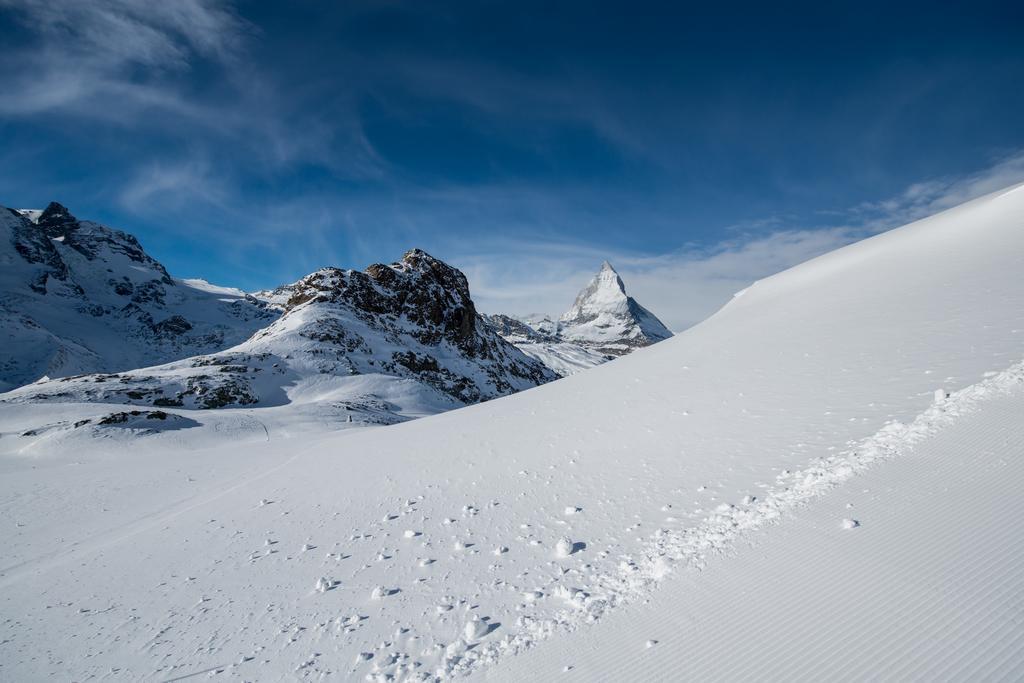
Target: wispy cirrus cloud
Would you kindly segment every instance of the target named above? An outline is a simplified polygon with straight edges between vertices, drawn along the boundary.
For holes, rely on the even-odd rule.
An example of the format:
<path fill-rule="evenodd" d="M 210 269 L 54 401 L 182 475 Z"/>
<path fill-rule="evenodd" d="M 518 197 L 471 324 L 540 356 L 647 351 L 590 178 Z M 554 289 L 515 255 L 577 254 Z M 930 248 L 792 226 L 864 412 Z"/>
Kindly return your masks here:
<path fill-rule="evenodd" d="M 878 202 L 865 203 L 853 208 L 852 213 L 867 224 L 892 227 L 893 223 L 905 223 L 925 217 L 1024 180 L 1024 152 L 1017 152 L 1002 157 L 989 167 L 981 171 L 967 175 L 939 178 L 913 184 L 894 197 Z"/>
<path fill-rule="evenodd" d="M 66 109 L 104 111 L 97 106 L 105 103 L 108 112 L 132 105 L 159 105 L 187 109 L 184 100 L 168 82 L 175 74 L 189 69 L 197 61 L 205 59 L 227 65 L 235 60 L 251 27 L 222 0 L 185 0 L 155 3 L 142 0 L 0 0 L 0 9 L 10 10 L 35 40 L 7 50 L 3 78 L 9 90 L 20 94 L 0 101 L 0 111 L 10 114 L 29 114 Z M 116 98 L 114 107 L 108 98 Z"/>
<path fill-rule="evenodd" d="M 130 211 L 140 212 L 156 202 L 163 211 L 178 209 L 185 204 L 201 203 L 205 209 L 228 210 L 233 200 L 231 190 L 225 182 L 215 174 L 209 161 L 201 156 L 172 162 L 154 162 L 139 169 L 122 189 L 118 202 Z"/>
<path fill-rule="evenodd" d="M 62 123 L 93 132 L 92 123 L 105 123 L 139 143 L 123 164 L 145 177 L 153 163 L 175 164 L 179 143 L 186 139 L 192 152 L 219 158 L 233 173 L 221 173 L 221 182 L 232 181 L 243 172 L 284 173 L 298 166 L 317 164 L 342 177 L 380 177 L 381 163 L 344 94 L 334 96 L 335 110 L 325 111 L 325 83 L 288 83 L 254 56 L 263 32 L 238 13 L 232 0 L 177 0 L 168 3 L 133 0 L 0 0 L 0 12 L 14 19 L 20 30 L 5 48 L 0 64 L 0 88 L 18 95 L 0 99 L 0 115 L 13 120 Z"/>

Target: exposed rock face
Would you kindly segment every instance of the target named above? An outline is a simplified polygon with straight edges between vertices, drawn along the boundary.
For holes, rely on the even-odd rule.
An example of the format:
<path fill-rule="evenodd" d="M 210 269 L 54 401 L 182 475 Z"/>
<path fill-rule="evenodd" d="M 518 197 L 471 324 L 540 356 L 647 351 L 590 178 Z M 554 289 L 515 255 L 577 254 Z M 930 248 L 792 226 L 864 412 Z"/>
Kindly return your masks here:
<path fill-rule="evenodd" d="M 46 294 L 48 284 L 52 279 L 62 283 L 67 283 L 69 273 L 54 244 L 44 230 L 38 228 L 22 213 L 12 210 L 6 210 L 12 216 L 4 216 L 4 222 L 7 226 L 10 234 L 9 241 L 14 250 L 26 263 L 31 265 L 30 274 L 25 283 L 33 291 L 39 294 Z M 69 294 L 82 294 L 81 289 L 72 287 Z"/>
<path fill-rule="evenodd" d="M 51 202 L 35 221 L 37 229 L 50 240 L 56 240 L 77 251 L 88 260 L 94 260 L 103 256 L 105 252 L 122 254 L 131 262 L 142 265 L 158 274 L 160 282 L 173 287 L 174 282 L 163 266 L 146 254 L 136 238 L 128 233 L 100 226 L 90 222 L 83 223 L 76 218 L 63 206 L 55 202 Z"/>
<path fill-rule="evenodd" d="M 146 254 L 135 236 L 75 217 L 63 205 L 52 203 L 43 210 L 15 210 L 0 208 L 0 391 L 40 379 L 82 372 L 112 372 L 218 350 L 240 342 L 279 315 L 262 302 L 240 292 L 230 295 L 202 290 L 172 278 L 162 264 Z"/>
<path fill-rule="evenodd" d="M 650 312 L 626 294 L 624 283 L 609 262 L 605 261 L 597 274 L 577 296 L 571 308 L 555 322 L 548 317 L 518 318 L 501 314 L 485 316 L 488 323 L 497 333 L 529 355 L 540 360 L 561 375 L 568 375 L 629 353 L 639 348 L 667 339 L 673 334 Z"/>
<path fill-rule="evenodd" d="M 484 317 L 486 321 L 499 335 L 508 340 L 523 341 L 551 341 L 551 336 L 530 326 L 527 322 L 504 314 L 485 314 Z"/>
<path fill-rule="evenodd" d="M 373 264 L 363 272 L 331 268 L 320 270 L 287 287 L 274 292 L 286 312 L 280 322 L 253 337 L 253 342 L 277 336 L 280 329 L 300 322 L 301 335 L 326 345 L 344 351 L 344 366 L 356 374 L 383 370 L 399 376 L 412 375 L 464 404 L 504 395 L 549 381 L 556 376 L 542 364 L 526 356 L 495 333 L 476 312 L 465 276 L 458 270 L 418 249 L 407 252 L 400 261 L 389 265 Z M 381 350 L 389 346 L 398 347 L 386 353 Z"/>
<path fill-rule="evenodd" d="M 279 319 L 233 348 L 160 366 L 115 374 L 82 376 L 34 384 L 7 395 L 6 400 L 54 401 L 79 400 L 190 408 L 211 408 L 278 405 L 296 401 L 329 400 L 355 411 L 372 412 L 376 421 L 394 421 L 401 411 L 387 396 L 401 395 L 404 400 L 436 410 L 482 401 L 533 387 L 556 378 L 556 374 L 497 335 L 476 312 L 464 274 L 420 250 L 414 250 L 392 265 L 374 264 L 362 272 L 332 268 L 319 270 L 293 284 L 259 295 L 283 313 Z M 184 321 L 168 319 L 166 327 L 184 331 Z"/>
<path fill-rule="evenodd" d="M 424 344 L 435 344 L 444 339 L 473 354 L 479 342 L 476 330 L 476 310 L 469 293 L 468 281 L 461 272 L 419 250 L 411 250 L 401 261 L 391 265 L 373 264 L 363 272 L 330 268 L 311 274 L 291 287 L 291 296 L 285 304 L 285 309 L 289 310 L 309 301 L 338 303 L 344 301 L 360 310 L 377 315 L 388 315 L 408 320 L 415 328 L 414 336 Z"/>

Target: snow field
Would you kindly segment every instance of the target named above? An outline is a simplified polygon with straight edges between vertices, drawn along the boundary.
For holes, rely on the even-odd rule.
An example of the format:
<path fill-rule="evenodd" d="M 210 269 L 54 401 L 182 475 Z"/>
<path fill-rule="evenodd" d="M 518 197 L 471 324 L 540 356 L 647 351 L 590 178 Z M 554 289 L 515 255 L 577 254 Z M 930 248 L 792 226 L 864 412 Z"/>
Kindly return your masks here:
<path fill-rule="evenodd" d="M 1019 680 L 1024 673 L 1024 631 L 1019 624 L 1019 601 L 1024 592 L 1024 531 L 1012 518 L 1013 501 L 1024 475 L 1024 370 L 1021 365 L 950 397 L 943 409 L 932 407 L 911 424 L 888 429 L 851 449 L 844 457 L 852 472 L 832 479 L 815 466 L 817 484 L 835 485 L 828 495 L 787 511 L 781 524 L 747 532 L 727 556 L 710 557 L 701 571 L 680 570 L 652 591 L 650 602 L 640 600 L 609 615 L 594 627 L 574 633 L 571 648 L 557 638 L 480 674 L 488 680 L 648 681 L 703 680 L 712 681 Z M 852 509 L 866 524 L 849 533 L 841 522 Z M 654 638 L 658 648 L 644 652 L 643 638 Z M 835 474 L 843 467 L 838 459 L 828 469 Z"/>
<path fill-rule="evenodd" d="M 620 665 L 592 656 L 607 671 L 643 678 L 645 661 L 659 662 L 653 677 L 673 674 L 674 634 L 642 619 L 660 604 L 706 594 L 713 584 L 690 583 L 688 567 L 740 567 L 745 547 L 775 521 L 798 519 L 806 502 L 830 503 L 843 483 L 883 459 L 895 467 L 939 429 L 952 429 L 1017 379 L 1020 367 L 983 379 L 983 373 L 1019 362 L 1024 344 L 1024 194 L 1014 193 L 980 200 L 840 251 L 755 284 L 711 319 L 681 335 L 597 368 L 514 396 L 386 428 L 295 438 L 190 451 L 154 446 L 136 451 L 41 452 L 0 459 L 0 504 L 10 513 L 0 539 L 10 551 L 0 569 L 0 678 L 171 678 L 201 673 L 226 680 L 335 677 L 422 680 L 513 670 L 525 650 L 585 653 L 586 638 L 623 614 L 635 620 L 616 633 Z M 721 570 L 742 592 L 673 612 L 699 625 L 731 617 L 777 631 L 778 639 L 835 631 L 831 646 L 862 643 L 862 631 L 834 618 L 837 610 L 800 611 L 796 588 L 758 615 L 748 612 L 760 574 Z M 871 541 L 885 526 L 866 500 L 845 495 L 822 528 L 851 547 Z M 708 676 L 771 661 L 740 655 L 727 630 L 711 631 L 721 642 L 716 658 L 692 669 Z M 948 567 L 955 582 L 977 569 L 958 551 Z M 992 616 L 991 605 L 973 594 L 961 615 Z M 588 674 L 586 661 L 560 659 L 552 672 Z M 975 556 L 994 558 L 1000 535 L 988 532 Z M 960 658 L 996 662 L 974 639 Z M 930 492 L 957 485 L 960 470 L 935 478 Z M 999 507 L 1021 480 L 1008 470 Z M 780 561 L 775 580 L 803 568 Z M 859 520 L 863 526 L 844 531 L 843 518 Z M 846 600 L 848 576 L 834 587 Z M 333 583 L 330 590 L 316 591 L 319 578 Z M 910 535 L 927 538 L 925 522 Z M 942 551 L 940 535 L 926 546 Z M 804 539 L 804 553 L 820 547 Z M 937 387 L 950 396 L 935 402 Z"/>

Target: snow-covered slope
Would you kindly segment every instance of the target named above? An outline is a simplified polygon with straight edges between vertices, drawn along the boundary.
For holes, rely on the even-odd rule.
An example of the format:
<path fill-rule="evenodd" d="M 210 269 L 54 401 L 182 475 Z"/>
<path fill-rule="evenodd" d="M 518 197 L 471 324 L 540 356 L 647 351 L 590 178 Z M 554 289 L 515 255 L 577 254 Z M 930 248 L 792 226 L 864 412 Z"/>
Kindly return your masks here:
<path fill-rule="evenodd" d="M 535 329 L 529 321 L 502 314 L 483 315 L 488 325 L 505 340 L 511 343 L 527 355 L 538 360 L 560 376 L 564 377 L 614 359 L 616 357 L 597 350 L 587 345 L 563 340 L 554 334 L 541 330 L 552 329 L 539 326 Z"/>
<path fill-rule="evenodd" d="M 0 501 L 7 515 L 0 531 L 0 679 L 141 679 L 206 675 L 227 680 L 445 678 L 462 673 L 547 678 L 575 671 L 613 679 L 672 678 L 674 660 L 696 675 L 820 679 L 832 647 L 867 673 L 889 678 L 941 678 L 982 674 L 1010 678 L 1024 666 L 1024 643 L 1012 612 L 1024 588 L 1024 571 L 999 553 L 1017 556 L 1024 534 L 1008 515 L 1021 473 L 1016 466 L 1024 332 L 1024 185 L 837 251 L 755 284 L 709 320 L 651 348 L 530 391 L 391 427 L 190 452 L 168 451 L 147 437 L 99 449 L 35 455 L 32 450 L 0 457 Z M 848 621 L 838 601 L 805 610 L 803 595 L 883 587 L 889 570 L 913 577 L 896 556 L 860 563 L 864 575 L 837 582 L 842 560 L 897 547 L 902 538 L 942 561 L 942 575 L 924 572 L 926 596 L 905 594 L 891 607 L 874 599 L 877 610 L 916 605 L 905 630 L 874 629 L 861 608 Z M 798 527 L 803 504 L 832 520 L 825 552 L 812 534 L 773 553 L 779 534 Z M 971 414 L 1009 428 L 974 452 L 971 440 L 937 441 Z M 588 634 L 614 625 L 609 650 L 604 671 L 583 667 Z M 940 467 L 921 485 L 899 468 L 934 440 Z M 729 646 L 730 626 L 783 645 L 778 657 L 744 639 Z M 940 653 L 925 657 L 935 630 L 927 624 L 955 624 Z M 964 495 L 1005 498 L 952 505 L 963 517 L 945 515 L 942 498 Z M 660 623 L 697 633 L 705 622 L 712 628 L 691 640 L 653 632 Z M 876 495 L 834 498 L 843 482 Z M 777 579 L 787 600 L 765 602 Z M 536 665 L 512 656 L 538 646 Z M 659 612 L 660 604 L 687 606 L 685 615 Z M 861 527 L 844 530 L 841 515 L 860 521 Z M 640 658 L 668 656 L 659 669 Z M 763 544 L 754 561 L 746 540 Z M 970 522 L 959 535 L 946 525 Z M 980 574 L 985 593 L 970 588 Z M 800 566 L 813 556 L 818 572 Z M 897 649 L 915 654 L 897 662 Z"/>
<path fill-rule="evenodd" d="M 571 646 L 557 638 L 489 672 L 489 680 L 644 681 L 831 680 L 1021 680 L 1024 675 L 1024 636 L 1018 611 L 1024 538 L 1006 512 L 1006 501 L 1014 499 L 1024 478 L 1024 368 L 1018 364 L 1011 372 L 996 375 L 934 405 L 904 429 L 891 429 L 860 445 L 860 455 L 892 460 L 867 471 L 855 451 L 828 467 L 808 487 L 794 486 L 792 492 L 837 487 L 811 506 L 796 508 L 784 524 L 748 534 L 733 556 L 712 560 L 703 572 L 687 572 L 663 584 L 651 604 L 633 603 L 573 637 Z"/>
<path fill-rule="evenodd" d="M 486 400 L 530 388 L 557 378 L 543 364 L 525 355 L 492 331 L 476 313 L 464 274 L 420 250 L 412 250 L 394 265 L 373 264 L 363 272 L 328 267 L 278 291 L 289 295 L 276 303 L 284 312 L 281 317 L 243 343 L 226 350 L 157 366 L 118 373 L 85 375 L 40 382 L 0 395 L 0 402 L 128 404 L 146 407 L 197 409 L 315 403 L 332 408 L 336 421 L 386 423 Z M 63 428 L 87 425 L 80 416 Z"/>
<path fill-rule="evenodd" d="M 54 377 L 87 372 L 114 372 L 222 349 L 242 341 L 278 316 L 264 304 L 245 294 L 194 281 L 174 280 L 160 263 L 148 256 L 133 236 L 89 221 L 79 221 L 60 205 L 52 202 L 45 210 L 13 210 L 0 207 L 0 391 L 26 384 L 45 376 Z"/>
<path fill-rule="evenodd" d="M 611 265 L 606 260 L 599 271 L 583 290 L 579 292 L 572 307 L 557 321 L 544 317 L 517 318 L 501 314 L 484 316 L 497 332 L 532 357 L 536 358 L 562 376 L 567 376 L 671 337 L 672 333 L 650 312 L 626 294 L 624 283 Z"/>

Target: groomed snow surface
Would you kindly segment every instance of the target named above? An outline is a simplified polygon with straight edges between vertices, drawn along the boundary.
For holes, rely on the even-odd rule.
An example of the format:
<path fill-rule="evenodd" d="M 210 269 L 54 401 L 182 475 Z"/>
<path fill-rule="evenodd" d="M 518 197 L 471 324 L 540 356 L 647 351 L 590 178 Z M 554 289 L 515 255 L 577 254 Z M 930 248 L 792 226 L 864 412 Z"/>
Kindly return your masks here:
<path fill-rule="evenodd" d="M 1024 662 L 1021 616 L 1023 534 L 1014 517 L 1016 493 L 1024 482 L 1024 386 L 1024 192 L 1008 190 L 863 242 L 757 283 L 708 321 L 673 338 L 602 366 L 517 395 L 398 425 L 232 446 L 230 438 L 187 452 L 150 437 L 102 441 L 72 452 L 39 450 L 0 457 L 3 558 L 0 563 L 0 680 L 74 679 L 173 680 L 196 675 L 225 680 L 447 678 L 464 674 L 502 679 L 930 679 L 1020 678 Z"/>
<path fill-rule="evenodd" d="M 930 408 L 909 426 L 893 425 L 843 454 L 786 478 L 796 483 L 775 491 L 761 503 L 662 544 L 669 554 L 690 564 L 706 544 L 742 538 L 729 557 L 712 560 L 703 572 L 687 572 L 666 581 L 645 600 L 630 605 L 574 636 L 571 649 L 554 639 L 488 672 L 488 680 L 664 680 L 725 681 L 748 680 L 1020 680 L 1024 675 L 1024 628 L 1021 624 L 1023 534 L 1017 531 L 1008 507 L 1024 477 L 1024 366 L 1019 365 Z M 802 501 L 830 491 L 829 496 L 760 534 L 748 533 Z M 895 460 L 868 470 L 878 459 Z"/>

